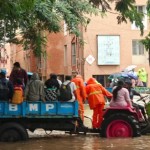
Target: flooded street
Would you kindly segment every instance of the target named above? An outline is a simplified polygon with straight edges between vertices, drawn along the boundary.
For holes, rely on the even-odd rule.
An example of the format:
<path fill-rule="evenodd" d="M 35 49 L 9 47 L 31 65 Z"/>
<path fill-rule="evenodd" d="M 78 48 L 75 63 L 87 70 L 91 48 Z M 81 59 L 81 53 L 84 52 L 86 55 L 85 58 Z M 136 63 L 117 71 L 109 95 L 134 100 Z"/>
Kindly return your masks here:
<path fill-rule="evenodd" d="M 105 139 L 101 138 L 98 136 L 85 136 L 83 135 L 73 136 L 67 135 L 69 136 L 57 136 L 46 138 L 31 139 L 25 142 L 7 143 L 1 143 L 0 146 L 0 150 L 44 150 L 66 150 L 64 149 L 71 150 L 69 149 L 76 150 L 120 150 L 149 150 L 150 144 L 150 136 L 143 136 L 139 138 L 118 139 Z"/>
<path fill-rule="evenodd" d="M 6 143 L 1 142 L 0 145 L 0 150 L 71 150 L 111 150 L 149 150 L 150 146 L 150 135 L 143 136 L 136 138 L 118 138 L 110 139 L 102 138 L 97 134 L 89 134 L 85 135 L 81 134 L 79 135 L 75 135 L 65 134 L 65 132 L 59 131 L 55 131 L 51 132 L 49 131 L 45 132 L 43 129 L 39 129 L 34 131 L 34 133 L 29 132 L 30 138 L 29 140 L 24 142 Z M 85 105 L 85 115 L 91 118 L 92 116 L 92 112 L 93 111 L 89 110 L 88 105 Z M 91 120 L 86 118 L 85 119 L 85 125 L 89 127 L 91 127 Z"/>

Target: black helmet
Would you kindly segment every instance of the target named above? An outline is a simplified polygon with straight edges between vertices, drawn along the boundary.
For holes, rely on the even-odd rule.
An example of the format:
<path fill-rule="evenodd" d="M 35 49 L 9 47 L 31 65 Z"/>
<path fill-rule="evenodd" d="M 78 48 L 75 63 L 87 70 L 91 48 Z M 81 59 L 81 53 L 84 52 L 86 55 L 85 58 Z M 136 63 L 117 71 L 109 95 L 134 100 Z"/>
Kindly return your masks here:
<path fill-rule="evenodd" d="M 131 80 L 130 79 L 126 79 L 125 82 L 127 84 L 131 86 L 132 84 Z"/>
<path fill-rule="evenodd" d="M 124 81 L 123 80 L 119 80 L 117 83 L 117 86 L 123 86 L 124 85 Z"/>

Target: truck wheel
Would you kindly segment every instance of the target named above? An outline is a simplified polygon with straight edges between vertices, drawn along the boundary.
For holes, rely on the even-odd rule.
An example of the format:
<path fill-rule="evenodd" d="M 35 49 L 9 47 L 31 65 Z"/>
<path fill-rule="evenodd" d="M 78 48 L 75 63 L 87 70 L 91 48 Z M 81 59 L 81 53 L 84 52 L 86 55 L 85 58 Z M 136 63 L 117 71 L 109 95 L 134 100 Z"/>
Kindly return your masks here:
<path fill-rule="evenodd" d="M 113 137 L 136 137 L 140 136 L 140 127 L 138 123 L 133 116 L 130 116 L 126 114 L 118 114 L 120 113 L 112 115 L 111 116 L 103 121 L 101 128 L 101 136 L 104 137 L 110 138 Z"/>
<path fill-rule="evenodd" d="M 19 124 L 17 123 L 5 123 L 1 125 L 0 128 L 0 141 L 4 141 L 8 142 L 6 141 L 12 142 L 16 141 L 27 140 L 28 138 L 28 134 L 25 128 Z"/>

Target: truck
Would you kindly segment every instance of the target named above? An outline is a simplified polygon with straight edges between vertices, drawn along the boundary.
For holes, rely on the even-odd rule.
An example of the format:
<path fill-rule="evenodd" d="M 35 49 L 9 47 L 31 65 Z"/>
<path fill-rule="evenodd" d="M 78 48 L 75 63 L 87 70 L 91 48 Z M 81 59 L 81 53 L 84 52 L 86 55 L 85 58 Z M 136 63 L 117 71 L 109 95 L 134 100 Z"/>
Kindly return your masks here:
<path fill-rule="evenodd" d="M 0 101 L 0 141 L 12 141 L 27 140 L 29 136 L 28 135 L 27 129 L 33 132 L 34 130 L 38 128 L 42 128 L 46 130 L 53 130 L 70 131 L 74 131 L 76 125 L 75 124 L 78 118 L 79 118 L 78 113 L 78 103 L 77 101 L 69 103 L 70 102 L 57 102 L 59 101 L 53 102 L 46 102 L 38 101 L 34 102 L 30 101 L 24 101 L 23 103 L 19 104 L 12 104 L 8 102 L 4 101 Z"/>
<path fill-rule="evenodd" d="M 45 130 L 50 130 L 48 131 L 57 130 L 64 131 L 72 133 L 77 133 L 81 132 L 86 133 L 98 133 L 102 137 L 110 138 L 111 137 L 137 137 L 141 135 L 142 128 L 147 128 L 147 124 L 142 125 L 143 121 L 142 122 L 139 114 L 134 110 L 130 108 L 112 108 L 110 107 L 105 109 L 103 115 L 103 121 L 100 127 L 96 130 L 79 126 L 79 122 L 80 118 L 78 112 L 78 101 L 72 102 L 48 101 L 49 102 L 35 101 L 25 101 L 20 104 L 12 104 L 8 102 L 4 101 L 0 101 L 0 141 L 14 141 L 27 140 L 29 137 L 27 130 L 33 131 L 37 129 L 37 128 L 41 128 Z"/>

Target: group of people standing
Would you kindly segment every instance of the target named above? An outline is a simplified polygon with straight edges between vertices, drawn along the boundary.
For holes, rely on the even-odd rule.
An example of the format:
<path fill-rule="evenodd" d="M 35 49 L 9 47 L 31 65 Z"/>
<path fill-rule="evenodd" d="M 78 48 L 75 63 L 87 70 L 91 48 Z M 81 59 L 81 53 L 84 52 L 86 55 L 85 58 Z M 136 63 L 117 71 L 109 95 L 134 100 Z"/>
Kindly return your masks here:
<path fill-rule="evenodd" d="M 140 68 L 137 73 L 136 71 L 135 73 L 134 69 L 131 70 L 128 75 L 129 75 L 130 78 L 131 76 L 132 87 L 147 87 L 147 82 L 148 76 L 146 71 L 145 68 Z"/>

